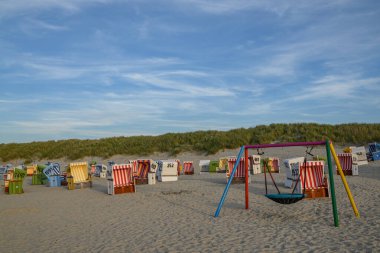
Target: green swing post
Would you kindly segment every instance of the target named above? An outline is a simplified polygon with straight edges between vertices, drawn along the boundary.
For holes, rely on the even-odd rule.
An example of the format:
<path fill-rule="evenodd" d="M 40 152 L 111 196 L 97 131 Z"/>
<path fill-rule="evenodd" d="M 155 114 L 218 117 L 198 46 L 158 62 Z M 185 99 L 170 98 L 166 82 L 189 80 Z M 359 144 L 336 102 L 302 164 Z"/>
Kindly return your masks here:
<path fill-rule="evenodd" d="M 334 180 L 333 175 L 334 174 L 333 171 L 331 157 L 330 141 L 328 140 L 326 140 L 326 150 L 327 158 L 329 173 L 329 177 L 330 189 L 332 204 L 333 211 L 334 223 L 335 227 L 339 227 L 339 219 L 337 209 L 336 199 L 335 192 Z"/>

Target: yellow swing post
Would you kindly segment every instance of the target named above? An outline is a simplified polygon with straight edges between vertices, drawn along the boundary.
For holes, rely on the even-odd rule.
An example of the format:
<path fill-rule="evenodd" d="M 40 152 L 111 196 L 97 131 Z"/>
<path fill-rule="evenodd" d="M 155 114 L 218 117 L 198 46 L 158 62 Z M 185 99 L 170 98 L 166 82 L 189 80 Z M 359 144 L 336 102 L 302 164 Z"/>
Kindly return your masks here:
<path fill-rule="evenodd" d="M 334 148 L 332 142 L 330 142 L 330 149 L 338 169 L 338 172 L 344 185 L 345 189 L 349 199 L 354 212 L 357 217 L 361 217 L 357 208 L 354 200 L 347 182 L 340 164 L 339 160 L 337 156 Z"/>

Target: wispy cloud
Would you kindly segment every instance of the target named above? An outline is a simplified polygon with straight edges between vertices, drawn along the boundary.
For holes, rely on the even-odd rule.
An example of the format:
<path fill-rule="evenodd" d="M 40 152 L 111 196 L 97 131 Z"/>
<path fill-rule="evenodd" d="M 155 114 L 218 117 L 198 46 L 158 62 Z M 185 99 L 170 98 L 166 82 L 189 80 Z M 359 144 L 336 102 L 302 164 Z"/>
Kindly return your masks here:
<path fill-rule="evenodd" d="M 380 78 L 362 78 L 354 76 L 348 76 L 325 76 L 319 79 L 314 81 L 310 87 L 306 87 L 299 93 L 291 97 L 292 100 L 306 100 L 310 99 L 317 100 L 324 99 L 328 100 L 333 99 L 342 99 L 361 100 L 362 95 L 369 92 L 375 90 L 380 90 Z"/>
<path fill-rule="evenodd" d="M 197 8 L 202 11 L 207 13 L 218 14 L 235 13 L 233 12 L 253 10 L 264 11 L 270 12 L 280 16 L 290 12 L 296 13 L 301 15 L 305 15 L 305 12 L 310 12 L 310 10 L 319 10 L 323 9 L 332 8 L 339 5 L 343 6 L 349 2 L 352 2 L 352 0 L 341 0 L 329 1 L 321 0 L 310 2 L 302 2 L 295 0 L 283 1 L 279 0 L 267 1 L 238 0 L 221 0 L 217 1 L 209 0 L 182 0 L 178 1 L 176 0 L 172 2 L 177 3 L 179 2 L 189 7 Z"/>
<path fill-rule="evenodd" d="M 34 28 L 47 29 L 45 30 L 56 31 L 62 31 L 67 30 L 69 29 L 65 26 L 59 25 L 55 25 L 41 20 L 31 19 L 27 21 L 29 26 L 34 26 Z"/>
<path fill-rule="evenodd" d="M 147 84 L 161 89 L 176 90 L 180 91 L 192 96 L 205 96 L 212 97 L 225 96 L 229 96 L 233 95 L 231 91 L 227 89 L 223 88 L 209 86 L 207 87 L 200 83 L 196 85 L 192 84 L 186 83 L 180 80 L 178 81 L 161 78 L 158 76 L 163 74 L 158 75 L 135 73 L 125 75 L 126 78 L 143 84 Z M 187 72 L 188 75 L 191 72 Z"/>
<path fill-rule="evenodd" d="M 82 7 L 87 5 L 94 4 L 103 4 L 112 1 L 104 0 L 67 0 L 63 1 L 57 0 L 31 0 L 27 1 L 0 1 L 0 18 L 11 17 L 17 15 L 33 12 L 45 11 L 55 9 L 62 10 L 69 13 L 74 13 L 80 11 Z"/>

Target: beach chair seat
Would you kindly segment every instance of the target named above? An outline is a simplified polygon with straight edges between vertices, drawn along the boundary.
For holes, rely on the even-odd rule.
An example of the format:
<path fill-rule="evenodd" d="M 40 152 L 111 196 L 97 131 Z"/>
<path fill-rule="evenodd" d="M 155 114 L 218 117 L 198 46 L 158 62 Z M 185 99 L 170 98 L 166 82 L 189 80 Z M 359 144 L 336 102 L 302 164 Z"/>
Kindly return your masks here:
<path fill-rule="evenodd" d="M 338 153 L 337 156 L 342 169 L 344 175 L 349 176 L 358 175 L 359 173 L 359 169 L 357 164 L 354 164 L 354 161 L 357 161 L 357 157 L 355 154 L 349 153 Z M 336 167 L 337 171 L 338 176 L 339 174 L 338 169 Z"/>
<path fill-rule="evenodd" d="M 303 163 L 300 164 L 300 181 L 298 184 L 295 193 L 304 193 L 306 198 L 314 198 L 329 197 L 329 190 L 328 186 L 327 179 L 324 172 L 324 161 L 306 161 L 306 171 Z"/>
<path fill-rule="evenodd" d="M 379 160 L 380 160 L 380 143 L 373 142 L 375 143 L 370 143 L 368 144 L 369 148 L 369 151 L 368 156 L 369 160 L 374 160 L 372 161 Z"/>
<path fill-rule="evenodd" d="M 364 146 L 357 147 L 351 146 L 350 149 L 352 154 L 356 155 L 356 161 L 353 161 L 353 163 L 360 166 L 363 165 L 368 164 L 368 161 L 366 151 Z"/>
<path fill-rule="evenodd" d="M 150 171 L 151 164 L 153 161 L 149 159 L 140 159 L 132 161 L 133 172 L 133 176 L 135 179 L 135 181 L 136 185 L 143 184 L 148 184 L 148 174 Z"/>
<path fill-rule="evenodd" d="M 246 175 L 245 170 L 245 158 L 241 158 L 239 162 L 238 163 L 237 168 L 235 172 L 234 176 L 231 183 L 245 183 L 245 179 Z M 236 162 L 237 162 L 237 158 L 235 157 L 229 157 L 228 160 L 228 168 L 226 172 L 227 181 L 228 183 L 229 178 L 234 167 Z M 250 177 L 250 173 L 248 173 L 248 177 Z"/>
<path fill-rule="evenodd" d="M 219 161 L 213 160 L 211 160 L 209 164 L 209 173 L 216 173 L 217 168 L 219 165 Z"/>
<path fill-rule="evenodd" d="M 193 175 L 194 173 L 194 168 L 193 161 L 184 161 L 183 164 L 183 170 L 185 175 Z"/>
<path fill-rule="evenodd" d="M 219 159 L 219 165 L 217 169 L 216 170 L 217 173 L 226 173 L 228 166 L 228 157 L 223 157 Z"/>
<path fill-rule="evenodd" d="M 253 175 L 262 173 L 261 164 L 261 159 L 260 155 L 254 155 L 250 156 L 250 170 Z"/>
<path fill-rule="evenodd" d="M 158 165 L 157 176 L 158 181 L 161 182 L 166 182 L 177 181 L 178 179 L 178 170 L 177 165 L 178 167 L 178 162 L 174 160 L 164 160 L 160 161 L 157 161 Z"/>
<path fill-rule="evenodd" d="M 132 193 L 136 191 L 135 186 L 135 179 L 133 176 L 133 165 L 131 164 L 114 164 L 111 168 L 109 173 L 109 177 L 107 178 L 108 182 L 108 194 L 111 195 L 126 193 Z"/>
<path fill-rule="evenodd" d="M 209 168 L 210 160 L 200 160 L 199 162 L 200 174 L 205 173 L 209 173 Z"/>
<path fill-rule="evenodd" d="M 48 184 L 46 184 L 50 187 L 57 187 L 61 186 L 61 176 L 60 165 L 57 163 L 51 163 L 43 170 L 43 174 L 47 177 L 48 181 Z"/>
<path fill-rule="evenodd" d="M 269 167 L 270 165 L 271 173 L 280 173 L 280 159 L 277 157 L 269 157 L 267 158 L 268 162 Z"/>
<path fill-rule="evenodd" d="M 37 165 L 29 165 L 26 170 L 27 172 L 27 176 L 31 176 L 36 173 L 37 173 Z"/>
<path fill-rule="evenodd" d="M 286 176 L 284 184 L 286 188 L 293 188 L 299 176 L 299 171 L 302 163 L 304 162 L 305 158 L 303 157 L 295 157 L 297 158 L 292 158 L 284 160 L 285 170 Z"/>
<path fill-rule="evenodd" d="M 67 176 L 68 188 L 69 190 L 73 190 L 77 188 L 78 186 L 82 189 L 86 187 L 92 187 L 92 180 L 91 175 L 88 170 L 88 166 L 87 162 L 79 162 L 77 163 L 70 163 L 67 172 Z"/>

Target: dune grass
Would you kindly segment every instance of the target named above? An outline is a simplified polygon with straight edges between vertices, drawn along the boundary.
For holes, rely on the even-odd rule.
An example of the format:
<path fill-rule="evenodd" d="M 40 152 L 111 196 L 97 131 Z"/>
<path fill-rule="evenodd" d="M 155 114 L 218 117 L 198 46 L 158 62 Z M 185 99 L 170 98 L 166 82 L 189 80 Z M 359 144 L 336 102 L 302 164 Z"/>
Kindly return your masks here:
<path fill-rule="evenodd" d="M 380 124 L 366 124 L 356 123 L 333 125 L 310 123 L 297 123 L 293 124 L 279 124 L 261 125 L 250 128 L 242 128 L 225 131 L 201 131 L 182 133 L 169 133 L 157 136 L 148 136 L 114 137 L 101 139 L 87 140 L 72 139 L 66 140 L 25 143 L 20 143 L 0 144 L 0 158 L 4 162 L 16 159 L 24 159 L 26 164 L 34 160 L 67 158 L 72 160 L 81 158 L 87 156 L 96 156 L 106 158 L 119 154 L 132 155 L 147 155 L 157 152 L 167 152 L 174 155 L 187 151 L 196 152 L 206 154 L 214 154 L 220 150 L 237 148 L 243 145 L 279 142 L 312 141 L 319 141 L 329 138 L 338 144 L 345 145 L 363 145 L 371 142 L 380 140 Z"/>

